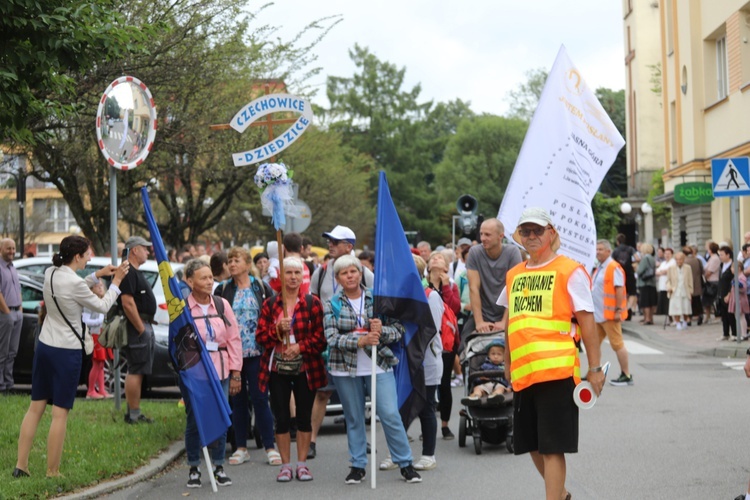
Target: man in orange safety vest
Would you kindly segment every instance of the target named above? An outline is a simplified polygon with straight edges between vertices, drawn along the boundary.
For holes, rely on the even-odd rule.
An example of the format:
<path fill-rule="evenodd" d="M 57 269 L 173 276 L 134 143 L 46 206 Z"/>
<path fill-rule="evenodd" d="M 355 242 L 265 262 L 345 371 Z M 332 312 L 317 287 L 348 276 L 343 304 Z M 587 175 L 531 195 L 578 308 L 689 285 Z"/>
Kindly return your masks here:
<path fill-rule="evenodd" d="M 600 348 L 595 328 L 590 276 L 580 264 L 565 256 L 555 254 L 560 245 L 560 237 L 549 214 L 543 208 L 533 207 L 523 211 L 512 238 L 529 253 L 530 258 L 509 270 L 506 277 L 506 286 L 498 300 L 498 304 L 506 307 L 503 322 L 506 334 L 505 366 L 515 394 L 513 423 L 514 453 L 518 455 L 528 453 L 544 480 L 547 500 L 565 500 L 571 497 L 565 486 L 566 472 L 565 453 L 576 453 L 578 448 L 578 408 L 574 403 L 573 392 L 580 379 L 578 351 L 576 343 L 579 330 L 585 346 L 589 370 L 587 377 L 596 395 L 600 393 L 604 379 L 600 358 Z"/>

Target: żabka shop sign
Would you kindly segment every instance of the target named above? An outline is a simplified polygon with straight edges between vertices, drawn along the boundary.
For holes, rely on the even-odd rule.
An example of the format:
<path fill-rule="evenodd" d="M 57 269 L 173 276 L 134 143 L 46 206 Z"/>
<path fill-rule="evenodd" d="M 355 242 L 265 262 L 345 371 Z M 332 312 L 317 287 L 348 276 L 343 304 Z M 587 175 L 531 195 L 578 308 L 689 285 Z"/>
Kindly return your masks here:
<path fill-rule="evenodd" d="M 714 200 L 712 183 L 703 182 L 688 182 L 676 186 L 674 190 L 674 202 L 682 204 L 703 204 L 712 202 Z"/>

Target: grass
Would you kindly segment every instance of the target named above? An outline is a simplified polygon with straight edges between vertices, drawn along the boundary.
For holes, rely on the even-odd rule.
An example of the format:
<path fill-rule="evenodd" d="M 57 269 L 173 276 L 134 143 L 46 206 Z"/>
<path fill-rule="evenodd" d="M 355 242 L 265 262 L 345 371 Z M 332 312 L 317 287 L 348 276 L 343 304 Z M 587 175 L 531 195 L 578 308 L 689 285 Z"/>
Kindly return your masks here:
<path fill-rule="evenodd" d="M 143 465 L 173 442 L 184 435 L 185 423 L 184 409 L 178 407 L 175 401 L 142 401 L 142 411 L 154 420 L 153 424 L 126 425 L 123 420 L 124 410 L 116 411 L 112 400 L 100 401 L 77 399 L 68 419 L 67 431 L 60 470 L 62 478 L 46 479 L 46 441 L 51 419 L 51 407 L 48 408 L 37 430 L 29 461 L 30 478 L 14 479 L 10 476 L 16 464 L 18 435 L 21 423 L 30 402 L 28 395 L 12 395 L 0 399 L 0 500 L 15 498 L 47 498 L 64 494 L 126 475 Z"/>

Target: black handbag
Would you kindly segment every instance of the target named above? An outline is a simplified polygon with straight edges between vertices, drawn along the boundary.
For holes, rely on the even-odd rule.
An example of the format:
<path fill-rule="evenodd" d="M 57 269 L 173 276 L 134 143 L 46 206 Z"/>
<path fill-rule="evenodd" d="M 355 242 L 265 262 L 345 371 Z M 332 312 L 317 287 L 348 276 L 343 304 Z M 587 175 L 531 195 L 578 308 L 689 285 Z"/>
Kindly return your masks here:
<path fill-rule="evenodd" d="M 655 271 L 654 267 L 650 267 L 644 271 L 640 276 L 641 280 L 646 281 L 652 279 L 655 275 Z"/>

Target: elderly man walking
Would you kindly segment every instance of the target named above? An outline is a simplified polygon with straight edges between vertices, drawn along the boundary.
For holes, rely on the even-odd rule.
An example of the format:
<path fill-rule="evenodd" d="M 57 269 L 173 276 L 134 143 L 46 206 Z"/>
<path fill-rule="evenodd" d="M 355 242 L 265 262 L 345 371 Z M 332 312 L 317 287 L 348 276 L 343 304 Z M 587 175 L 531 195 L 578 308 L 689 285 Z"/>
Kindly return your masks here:
<path fill-rule="evenodd" d="M 600 264 L 593 273 L 592 295 L 594 306 L 594 318 L 600 345 L 605 337 L 609 339 L 610 345 L 615 352 L 621 369 L 621 375 L 616 379 L 609 380 L 612 386 L 620 386 L 633 385 L 633 378 L 629 371 L 628 360 L 628 353 L 624 343 L 622 332 L 622 321 L 627 318 L 627 301 L 625 285 L 625 273 L 621 265 L 611 257 L 612 249 L 608 240 L 598 240 L 596 247 L 596 258 Z"/>
<path fill-rule="evenodd" d="M 515 394 L 513 427 L 515 455 L 529 453 L 536 468 L 544 480 L 547 500 L 559 500 L 572 498 L 565 487 L 566 473 L 565 453 L 576 453 L 578 449 L 578 408 L 574 403 L 573 392 L 581 377 L 576 340 L 579 328 L 585 346 L 589 369 L 587 378 L 596 394 L 600 393 L 604 379 L 603 368 L 600 364 L 600 348 L 595 329 L 590 277 L 582 266 L 568 257 L 555 254 L 560 245 L 560 237 L 545 209 L 533 207 L 523 211 L 513 238 L 530 254 L 529 260 L 518 264 L 508 271 L 505 286 L 497 302 L 506 308 L 503 318 L 506 335 L 505 365 Z"/>
<path fill-rule="evenodd" d="M 8 394 L 14 385 L 13 372 L 14 361 L 18 351 L 23 317 L 20 283 L 16 269 L 12 264 L 16 249 L 14 241 L 8 238 L 0 240 L 0 392 Z"/>

